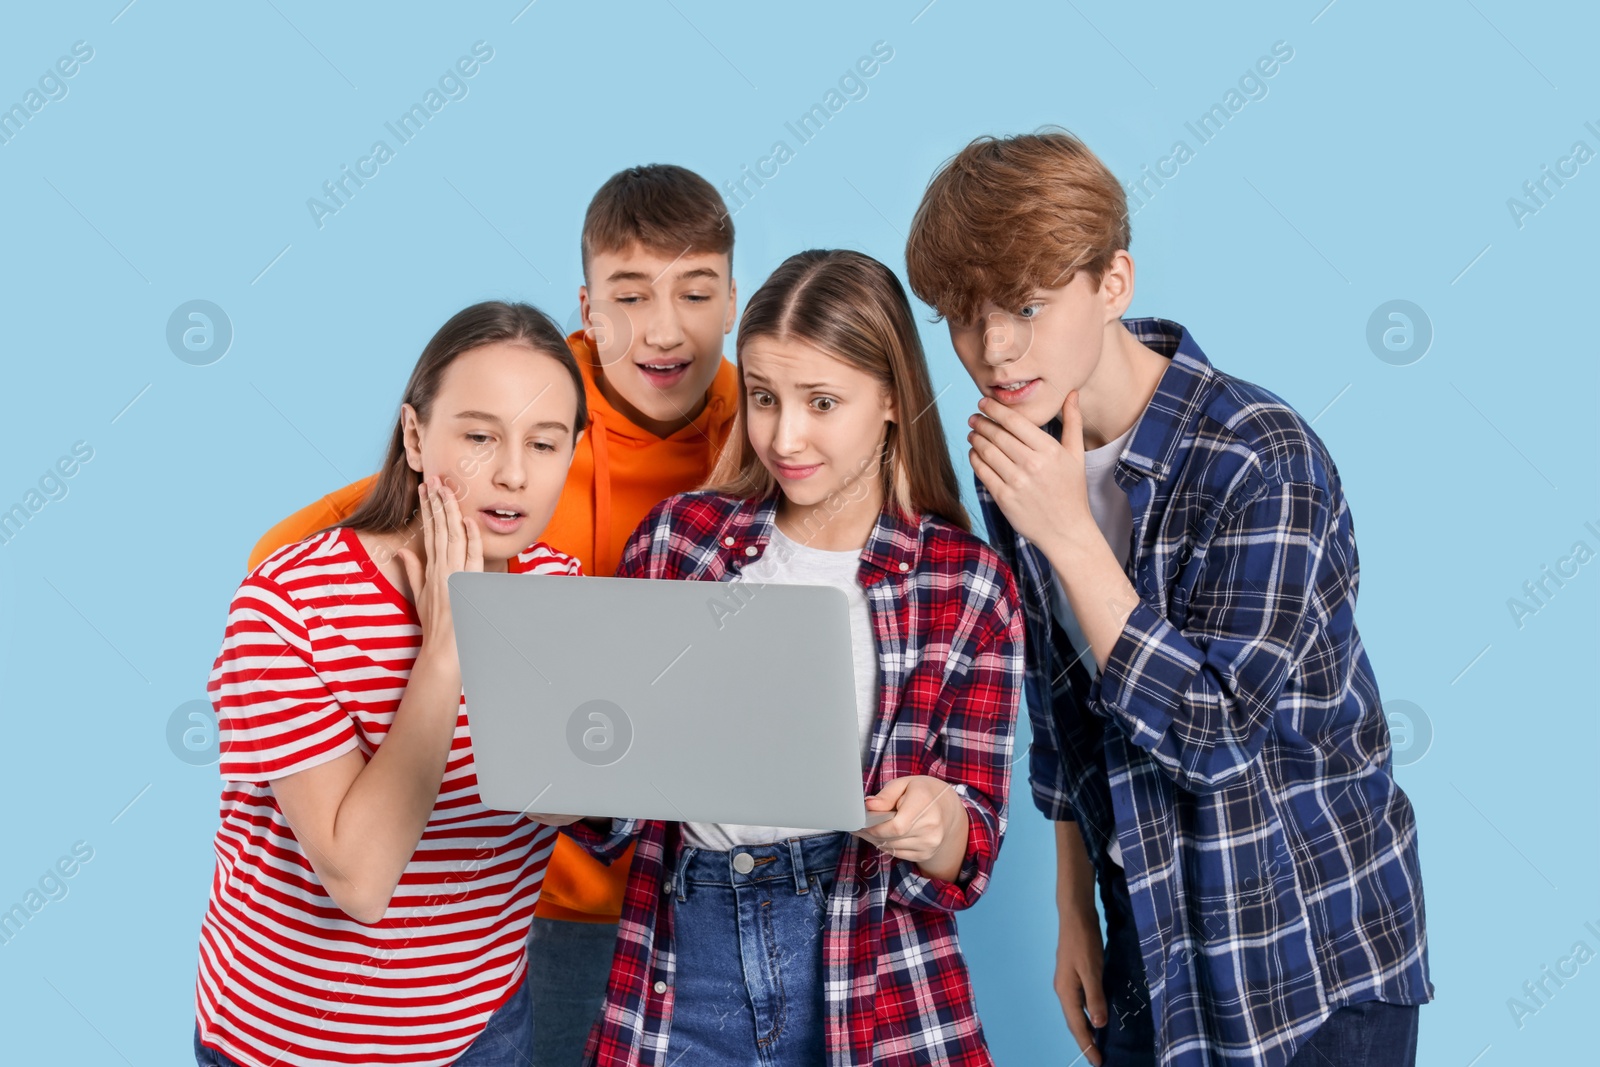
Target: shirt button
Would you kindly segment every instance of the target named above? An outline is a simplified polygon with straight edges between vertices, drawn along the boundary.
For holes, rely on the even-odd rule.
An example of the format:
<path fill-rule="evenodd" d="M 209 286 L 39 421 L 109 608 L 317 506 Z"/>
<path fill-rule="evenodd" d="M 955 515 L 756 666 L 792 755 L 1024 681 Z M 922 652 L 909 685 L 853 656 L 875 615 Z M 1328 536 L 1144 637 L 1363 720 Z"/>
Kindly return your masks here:
<path fill-rule="evenodd" d="M 654 983 L 653 989 L 656 994 L 664 994 L 667 990 L 667 984 L 663 981 L 658 981 Z"/>
<path fill-rule="evenodd" d="M 740 874 L 749 874 L 753 869 L 755 865 L 754 859 L 748 852 L 739 852 L 733 858 L 732 863 L 734 870 Z"/>
<path fill-rule="evenodd" d="M 732 536 L 726 536 L 724 539 L 725 546 L 732 547 L 735 543 L 735 538 Z"/>
<path fill-rule="evenodd" d="M 755 556 L 757 553 L 757 548 L 754 546 L 748 546 L 745 550 L 745 555 L 751 557 Z"/>
<path fill-rule="evenodd" d="M 910 564 L 907 562 L 900 562 L 898 569 L 903 573 L 908 572 L 910 568 Z"/>

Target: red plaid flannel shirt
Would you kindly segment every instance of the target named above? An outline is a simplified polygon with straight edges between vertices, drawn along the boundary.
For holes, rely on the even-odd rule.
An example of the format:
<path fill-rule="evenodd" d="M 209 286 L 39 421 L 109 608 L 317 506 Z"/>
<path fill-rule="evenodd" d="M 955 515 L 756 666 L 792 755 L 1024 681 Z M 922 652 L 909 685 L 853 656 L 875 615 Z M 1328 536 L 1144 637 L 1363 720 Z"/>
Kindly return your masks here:
<path fill-rule="evenodd" d="M 868 598 L 881 672 L 881 699 L 863 783 L 869 795 L 900 776 L 930 775 L 950 783 L 963 802 L 971 825 L 964 861 L 955 882 L 927 878 L 910 862 L 889 857 L 854 836 L 847 837 L 830 899 L 823 944 L 826 1045 L 830 1067 L 931 1064 L 989 1067 L 991 1063 L 958 940 L 955 913 L 974 904 L 986 888 L 1004 834 L 1014 727 L 1023 674 L 1023 618 L 1010 572 L 986 543 L 931 515 L 913 524 L 890 508 L 882 512 L 863 552 L 858 578 Z M 608 863 L 636 839 L 604 1009 L 586 1047 L 585 1061 L 602 1067 L 666 1067 L 675 971 L 671 907 L 663 907 L 665 878 L 678 848 L 679 824 L 673 821 L 618 822 L 609 838 L 577 823 L 566 831 Z M 765 550 L 775 513 L 775 498 L 749 501 L 700 491 L 669 498 L 647 515 L 625 551 L 618 577 L 731 581 Z"/>

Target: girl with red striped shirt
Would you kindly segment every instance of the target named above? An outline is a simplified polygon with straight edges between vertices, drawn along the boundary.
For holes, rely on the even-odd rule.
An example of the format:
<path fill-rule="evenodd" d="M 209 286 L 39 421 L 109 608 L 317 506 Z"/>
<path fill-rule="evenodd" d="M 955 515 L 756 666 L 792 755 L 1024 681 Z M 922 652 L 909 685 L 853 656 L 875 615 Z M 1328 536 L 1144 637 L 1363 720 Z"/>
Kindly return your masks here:
<path fill-rule="evenodd" d="M 277 550 L 250 573 L 234 596 L 208 688 L 219 722 L 223 787 L 216 867 L 200 940 L 194 1051 L 201 1067 L 373 1064 L 478 1066 L 529 1063 L 532 1020 L 524 980 L 528 929 L 560 818 L 491 812 L 478 796 L 446 580 L 461 569 L 578 575 L 578 562 L 535 540 L 554 510 L 587 415 L 581 374 L 560 331 L 546 315 L 527 305 L 489 302 L 459 312 L 430 340 L 411 375 L 379 480 L 349 520 Z"/>

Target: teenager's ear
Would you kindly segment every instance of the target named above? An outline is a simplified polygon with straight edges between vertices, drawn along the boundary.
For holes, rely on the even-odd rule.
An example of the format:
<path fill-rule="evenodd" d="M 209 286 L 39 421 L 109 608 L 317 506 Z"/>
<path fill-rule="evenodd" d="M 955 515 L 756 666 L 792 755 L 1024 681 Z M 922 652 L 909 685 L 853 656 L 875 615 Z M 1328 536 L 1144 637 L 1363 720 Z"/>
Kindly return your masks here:
<path fill-rule="evenodd" d="M 591 305 L 586 285 L 580 285 L 578 294 L 579 298 L 581 325 L 586 333 L 591 330 Z"/>
<path fill-rule="evenodd" d="M 1105 319 L 1107 323 L 1121 318 L 1131 304 L 1134 292 L 1135 271 L 1132 256 L 1124 249 L 1115 252 L 1101 280 L 1100 293 L 1105 311 Z"/>
<path fill-rule="evenodd" d="M 402 438 L 408 465 L 419 474 L 423 472 L 420 437 L 420 423 L 415 409 L 408 403 L 403 403 L 401 409 L 401 418 Z"/>
<path fill-rule="evenodd" d="M 732 332 L 735 326 L 737 319 L 738 298 L 736 281 L 730 278 L 729 299 L 724 325 L 724 334 L 726 335 Z"/>

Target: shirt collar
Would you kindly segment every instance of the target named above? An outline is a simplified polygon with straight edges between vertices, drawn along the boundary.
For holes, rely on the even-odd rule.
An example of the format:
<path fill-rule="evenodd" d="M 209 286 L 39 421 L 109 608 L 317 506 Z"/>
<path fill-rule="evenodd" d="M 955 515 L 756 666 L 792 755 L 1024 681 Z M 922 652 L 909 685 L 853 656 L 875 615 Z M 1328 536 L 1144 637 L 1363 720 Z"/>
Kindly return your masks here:
<path fill-rule="evenodd" d="M 870 585 L 886 574 L 905 574 L 916 568 L 921 555 L 923 524 L 906 517 L 895 505 L 887 504 L 880 513 L 861 553 L 862 566 L 858 574 L 861 585 Z M 744 501 L 719 536 L 719 548 L 729 566 L 740 567 L 762 557 L 774 530 L 778 494 L 774 493 L 762 499 Z"/>
<path fill-rule="evenodd" d="M 1171 360 L 1154 394 L 1136 424 L 1114 472 L 1118 484 L 1126 491 L 1144 475 L 1162 480 L 1174 469 L 1176 454 L 1186 437 L 1197 407 L 1216 372 L 1185 327 L 1173 321 L 1156 318 L 1123 319 L 1123 323 L 1138 341 Z M 1043 429 L 1058 440 L 1062 430 L 1061 416 L 1056 416 Z"/>
<path fill-rule="evenodd" d="M 1161 481 L 1174 469 L 1176 456 L 1194 420 L 1195 410 L 1216 374 L 1207 358 L 1185 327 L 1173 321 L 1155 318 L 1125 319 L 1125 325 L 1138 341 L 1171 360 L 1154 394 L 1135 426 L 1132 438 L 1119 463 L 1118 479 L 1127 489 L 1141 473 Z"/>

